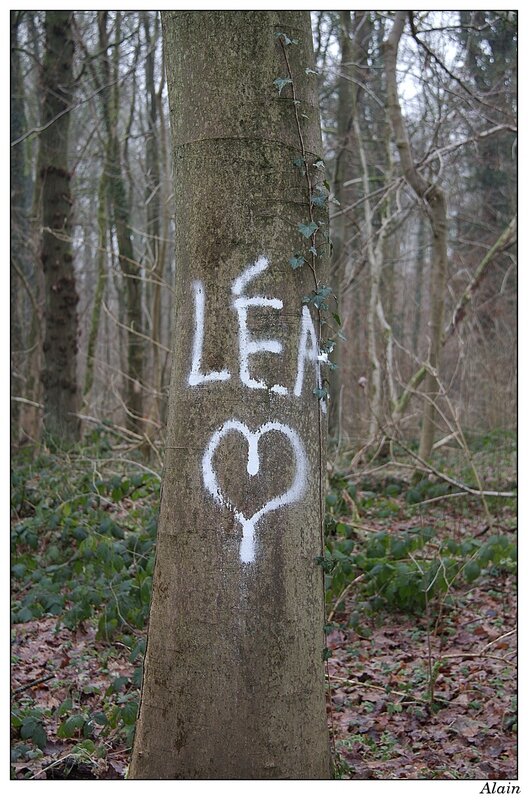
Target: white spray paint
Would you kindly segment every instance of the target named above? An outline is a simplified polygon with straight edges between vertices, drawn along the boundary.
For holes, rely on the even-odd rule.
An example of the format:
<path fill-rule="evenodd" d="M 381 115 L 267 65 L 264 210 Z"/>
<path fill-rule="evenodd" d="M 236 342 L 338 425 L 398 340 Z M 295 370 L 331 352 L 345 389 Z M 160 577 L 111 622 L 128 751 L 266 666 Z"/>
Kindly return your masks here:
<path fill-rule="evenodd" d="M 210 372 L 205 374 L 202 372 L 201 363 L 203 350 L 205 297 L 204 288 L 201 281 L 195 281 L 192 285 L 194 293 L 195 309 L 195 327 L 192 354 L 192 364 L 188 382 L 189 386 L 194 386 L 215 381 L 223 381 L 228 380 L 231 376 L 227 370 L 223 370 L 219 372 Z"/>
<path fill-rule="evenodd" d="M 307 460 L 300 437 L 293 429 L 277 421 L 266 422 L 253 432 L 243 423 L 237 420 L 229 420 L 214 432 L 204 454 L 202 461 L 203 478 L 205 487 L 209 491 L 216 503 L 232 510 L 236 519 L 241 524 L 243 535 L 240 547 L 240 558 L 242 563 L 252 563 L 255 557 L 255 528 L 260 519 L 267 513 L 300 500 L 305 492 L 307 475 Z M 290 441 L 295 458 L 295 474 L 292 484 L 284 493 L 273 498 L 247 519 L 224 495 L 219 486 L 212 462 L 214 454 L 221 440 L 231 431 L 237 431 L 245 437 L 248 443 L 247 473 L 253 477 L 259 472 L 260 464 L 258 449 L 260 437 L 271 431 L 279 431 Z"/>
<path fill-rule="evenodd" d="M 303 389 L 305 361 L 309 361 L 315 363 L 316 373 L 317 387 L 321 388 L 321 375 L 320 364 L 324 359 L 324 354 L 319 353 L 317 336 L 310 312 L 305 304 L 302 309 L 301 330 L 299 340 L 297 368 L 297 376 L 293 392 L 295 396 L 300 396 Z M 326 414 L 326 402 L 321 399 L 321 410 Z"/>
<path fill-rule="evenodd" d="M 279 354 L 283 351 L 282 344 L 276 340 L 252 339 L 248 330 L 247 317 L 247 309 L 253 307 L 266 307 L 281 310 L 283 306 L 283 301 L 277 298 L 270 298 L 261 296 L 247 297 L 243 293 L 248 283 L 268 268 L 270 262 L 262 255 L 256 262 L 245 269 L 232 285 L 233 303 L 238 315 L 239 327 L 239 343 L 240 377 L 242 383 L 249 388 L 258 389 L 269 389 L 273 392 L 283 396 L 288 394 L 287 388 L 279 384 L 269 387 L 261 380 L 256 379 L 251 376 L 249 368 L 249 357 L 260 352 L 268 352 Z"/>

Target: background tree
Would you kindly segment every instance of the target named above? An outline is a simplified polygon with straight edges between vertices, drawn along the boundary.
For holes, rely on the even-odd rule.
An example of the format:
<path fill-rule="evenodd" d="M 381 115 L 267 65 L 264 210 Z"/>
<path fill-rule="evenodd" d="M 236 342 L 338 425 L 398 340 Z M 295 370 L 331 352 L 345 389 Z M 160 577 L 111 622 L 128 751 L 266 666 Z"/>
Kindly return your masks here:
<path fill-rule="evenodd" d="M 79 437 L 80 427 L 78 416 L 79 398 L 76 369 L 77 343 L 77 307 L 78 297 L 75 285 L 71 239 L 71 178 L 66 159 L 69 151 L 70 110 L 73 100 L 73 59 L 72 12 L 46 12 L 45 24 L 46 44 L 42 74 L 42 129 L 40 136 L 38 171 L 40 182 L 42 217 L 42 234 L 41 257 L 45 281 L 45 318 L 44 361 L 42 377 L 44 391 L 45 429 L 55 439 L 61 441 L 74 441 Z"/>
<path fill-rule="evenodd" d="M 329 755 L 324 711 L 322 578 L 315 559 L 321 553 L 323 428 L 320 402 L 314 394 L 318 353 L 313 321 L 308 323 L 301 299 L 321 292 L 328 254 L 324 211 L 311 203 L 320 171 L 320 136 L 309 15 L 305 12 L 167 12 L 163 18 L 175 171 L 178 271 L 167 450 L 143 688 L 130 774 L 134 778 L 239 778 L 328 777 Z M 259 446 L 262 468 L 254 479 L 245 474 L 248 454 L 239 426 L 262 432 Z M 256 525 L 254 551 L 247 537 L 256 513 L 272 497 L 281 498 L 289 485 L 291 500 L 277 501 Z M 214 451 L 210 468 L 202 460 L 226 422 L 235 425 Z M 242 363 L 253 327 L 260 335 L 246 374 Z M 288 264 L 297 247 L 309 264 L 295 270 Z M 159 743 L 160 708 L 164 709 L 164 738 Z M 258 297 L 239 315 L 247 293 Z M 207 487 L 217 498 L 229 497 L 216 508 Z M 240 280 L 251 264 L 245 281 L 255 283 L 245 290 Z M 282 358 L 277 358 L 277 341 L 282 342 Z"/>

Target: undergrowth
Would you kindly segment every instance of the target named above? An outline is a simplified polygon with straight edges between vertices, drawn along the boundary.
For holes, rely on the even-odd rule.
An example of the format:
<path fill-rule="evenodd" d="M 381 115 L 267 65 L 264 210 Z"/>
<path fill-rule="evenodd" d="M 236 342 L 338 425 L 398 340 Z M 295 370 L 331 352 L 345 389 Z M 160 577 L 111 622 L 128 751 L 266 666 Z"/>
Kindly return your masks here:
<path fill-rule="evenodd" d="M 15 762 L 42 757 L 51 720 L 57 737 L 71 743 L 70 754 L 75 761 L 102 759 L 108 742 L 117 738 L 129 747 L 134 733 L 151 590 L 160 487 L 159 475 L 141 463 L 141 455 L 122 451 L 106 429 L 94 432 L 82 445 L 64 454 L 23 449 L 14 456 L 12 466 L 12 523 L 11 538 L 12 620 L 14 624 L 50 617 L 56 620 L 56 629 L 82 630 L 88 624 L 96 627 L 96 640 L 110 652 L 117 643 L 129 653 L 130 677 L 116 677 L 111 675 L 95 712 L 82 695 L 70 693 L 57 708 L 41 708 L 23 693 L 14 697 L 12 717 Z M 421 502 L 447 496 L 455 490 L 446 482 L 425 479 L 413 485 L 393 475 L 383 479 L 368 477 L 353 482 L 343 473 L 333 473 L 326 499 L 326 540 L 324 553 L 317 561 L 324 571 L 329 620 L 327 631 L 336 625 L 365 633 L 370 615 L 385 609 L 421 615 L 429 603 L 446 598 L 453 586 L 478 581 L 481 576 L 516 570 L 515 537 L 507 530 L 491 530 L 481 535 L 445 532 L 441 514 L 416 522 Z M 440 502 L 458 503 L 463 515 L 472 512 L 468 500 L 448 499 Z M 347 594 L 354 591 L 354 612 L 344 616 Z M 512 501 L 496 502 L 496 506 L 514 514 Z M 487 444 L 482 437 L 473 441 L 481 456 Z"/>

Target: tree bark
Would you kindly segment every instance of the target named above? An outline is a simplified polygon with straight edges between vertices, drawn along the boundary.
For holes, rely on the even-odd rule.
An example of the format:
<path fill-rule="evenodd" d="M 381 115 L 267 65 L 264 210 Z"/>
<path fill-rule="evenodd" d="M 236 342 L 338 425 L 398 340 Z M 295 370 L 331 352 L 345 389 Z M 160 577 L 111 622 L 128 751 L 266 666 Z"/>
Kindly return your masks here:
<path fill-rule="evenodd" d="M 437 184 L 427 182 L 416 168 L 409 139 L 400 106 L 396 76 L 397 57 L 399 44 L 404 29 L 407 12 L 398 11 L 392 29 L 384 44 L 387 87 L 388 114 L 399 154 L 404 177 L 417 195 L 425 203 L 432 231 L 432 259 L 431 272 L 428 369 L 425 378 L 424 391 L 426 395 L 419 450 L 420 457 L 426 462 L 430 457 L 434 441 L 435 419 L 435 397 L 438 391 L 438 384 L 436 373 L 439 367 L 444 309 L 444 302 L 447 274 L 447 214 L 445 194 Z"/>
<path fill-rule="evenodd" d="M 297 249 L 307 253 L 311 242 L 297 234 L 297 226 L 308 221 L 310 209 L 306 178 L 293 161 L 304 151 L 309 169 L 320 158 L 321 144 L 315 77 L 304 70 L 314 67 L 309 12 L 209 12 L 163 12 L 163 23 L 172 131 L 177 231 L 177 285 L 166 456 L 142 696 L 130 771 L 131 778 L 329 778 L 329 756 L 322 657 L 324 609 L 322 575 L 315 558 L 321 553 L 324 422 L 316 395 L 318 350 L 306 349 L 307 330 L 318 321 L 301 300 L 315 288 L 309 266 L 293 270 L 287 262 Z M 298 354 L 301 329 L 305 334 L 304 380 L 300 389 Z M 291 68 L 297 105 L 289 83 L 279 93 L 273 80 L 287 77 Z M 326 259 L 316 258 L 317 281 L 326 280 Z M 259 349 L 246 361 L 248 341 Z M 281 44 L 279 33 L 299 43 Z M 280 356 L 270 340 L 282 343 Z"/>
<path fill-rule="evenodd" d="M 346 192 L 344 184 L 347 179 L 350 167 L 350 156 L 352 128 L 355 111 L 355 88 L 349 76 L 352 70 L 353 53 L 351 12 L 343 9 L 340 13 L 340 33 L 339 37 L 341 54 L 340 73 L 337 86 L 338 99 L 337 104 L 337 127 L 338 151 L 336 155 L 333 188 L 336 199 L 344 208 Z M 331 282 L 337 301 L 337 306 L 340 311 L 341 285 L 346 268 L 347 254 L 347 239 L 349 227 L 347 214 L 341 214 L 335 221 L 332 240 L 333 248 L 331 271 Z M 340 367 L 332 371 L 330 378 L 329 435 L 338 443 L 340 438 L 339 425 L 340 419 L 342 376 L 341 363 L 342 345 L 338 336 L 331 359 Z"/>
<path fill-rule="evenodd" d="M 73 59 L 72 12 L 48 11 L 45 18 L 46 46 L 42 75 L 43 113 L 42 122 L 45 128 L 40 134 L 39 167 L 42 197 L 42 228 L 41 259 L 45 281 L 45 317 L 44 362 L 42 374 L 44 393 L 44 425 L 47 432 L 54 440 L 67 443 L 78 439 L 80 430 L 78 417 L 79 399 L 76 372 L 77 340 L 78 331 L 77 310 L 78 297 L 75 284 L 71 238 L 71 176 L 67 169 L 68 157 L 70 116 L 69 112 L 73 91 Z"/>
<path fill-rule="evenodd" d="M 20 396 L 23 392 L 23 361 L 21 354 L 27 344 L 27 337 L 23 337 L 24 319 L 19 287 L 26 279 L 25 273 L 27 246 L 29 235 L 25 147 L 20 143 L 11 147 L 10 156 L 10 222 L 11 244 L 10 273 L 10 302 L 11 306 L 10 327 L 11 353 L 11 396 Z M 10 75 L 10 141 L 15 141 L 27 130 L 24 99 L 24 89 L 18 44 L 18 33 L 21 11 L 10 11 L 10 22 L 11 68 Z M 20 416 L 20 403 L 11 401 L 11 429 L 13 442 L 17 443 L 19 438 Z"/>
<path fill-rule="evenodd" d="M 109 164 L 105 161 L 99 181 L 97 218 L 98 232 L 97 277 L 87 347 L 86 367 L 83 394 L 85 403 L 88 403 L 94 379 L 95 355 L 99 331 L 101 311 L 107 280 L 107 229 L 108 225 L 107 214 L 107 193 L 108 193 L 106 172 Z"/>
<path fill-rule="evenodd" d="M 112 93 L 102 93 L 103 110 L 109 137 L 108 185 L 118 248 L 119 265 L 122 272 L 126 295 L 127 358 L 126 405 L 132 431 L 141 431 L 143 423 L 143 407 L 142 398 L 144 353 L 143 324 L 142 318 L 140 268 L 135 258 L 131 227 L 130 228 L 131 212 L 123 174 L 121 145 L 118 133 L 120 99 L 119 86 L 119 58 L 120 12 L 116 14 L 116 29 L 112 63 Z M 99 12 L 99 34 L 100 46 L 103 53 L 104 75 L 110 75 L 110 66 L 108 52 L 107 11 Z"/>
<path fill-rule="evenodd" d="M 161 285 L 163 274 L 165 247 L 161 237 L 161 207 L 162 196 L 161 157 L 163 145 L 161 141 L 162 128 L 161 119 L 163 112 L 159 102 L 160 98 L 155 86 L 154 71 L 156 48 L 160 36 L 159 17 L 156 16 L 154 30 L 151 35 L 148 13 L 144 12 L 142 18 L 148 52 L 145 61 L 145 78 L 147 122 L 146 155 L 146 194 L 145 201 L 147 213 L 146 225 L 147 241 L 147 271 L 153 281 L 151 309 L 152 325 L 152 375 L 151 384 L 154 389 L 149 409 L 150 424 L 147 428 L 147 434 L 152 434 L 160 423 L 161 391 L 161 364 L 159 343 L 161 339 Z M 158 123 L 158 111 L 160 119 Z M 162 78 L 161 91 L 163 86 Z"/>

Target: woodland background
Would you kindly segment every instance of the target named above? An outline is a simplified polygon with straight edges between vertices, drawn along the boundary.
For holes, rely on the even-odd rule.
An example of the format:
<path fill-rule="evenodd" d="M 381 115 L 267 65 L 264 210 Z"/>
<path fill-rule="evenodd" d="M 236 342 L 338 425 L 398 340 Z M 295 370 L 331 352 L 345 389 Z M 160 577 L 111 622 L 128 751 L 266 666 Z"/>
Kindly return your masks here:
<path fill-rule="evenodd" d="M 326 371 L 330 410 L 326 549 L 320 561 L 326 574 L 328 705 L 336 774 L 346 778 L 515 778 L 515 662 L 517 311 L 517 14 L 509 11 L 415 11 L 399 16 L 379 11 L 312 11 L 327 180 L 318 201 L 330 209 L 333 248 L 330 302 L 337 328 L 328 356 L 339 368 Z M 160 18 L 158 12 L 12 12 L 11 17 L 11 372 L 13 641 L 13 775 L 18 778 L 123 777 L 133 736 L 151 582 L 169 380 L 176 237 L 183 235 L 174 219 L 169 125 Z M 50 61 L 46 46 L 46 25 L 72 50 L 60 74 Z M 46 278 L 45 261 L 58 255 L 67 266 L 59 289 Z M 43 174 L 58 176 L 54 192 L 43 190 Z"/>

